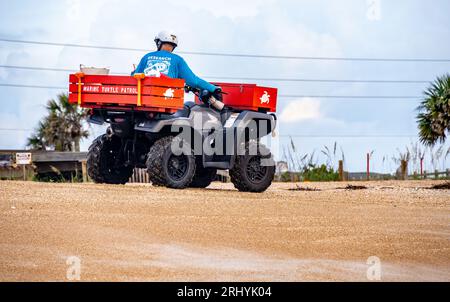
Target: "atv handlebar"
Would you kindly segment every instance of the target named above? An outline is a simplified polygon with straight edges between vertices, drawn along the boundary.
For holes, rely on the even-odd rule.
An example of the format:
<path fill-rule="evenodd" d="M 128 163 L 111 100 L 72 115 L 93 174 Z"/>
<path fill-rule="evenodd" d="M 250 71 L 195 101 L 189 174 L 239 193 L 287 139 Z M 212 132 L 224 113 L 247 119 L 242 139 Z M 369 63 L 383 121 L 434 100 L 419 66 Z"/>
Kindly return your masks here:
<path fill-rule="evenodd" d="M 188 85 L 186 85 L 185 84 L 184 89 L 186 93 L 193 92 L 194 94 L 202 92 L 201 91 L 201 90 L 197 88 L 192 87 Z M 215 93 L 223 94 L 227 94 L 227 93 L 222 91 L 220 87 L 217 87 L 220 89 Z"/>
<path fill-rule="evenodd" d="M 222 99 L 221 95 L 227 93 L 222 92 L 221 88 L 220 87 L 213 93 L 210 92 L 206 90 L 201 90 L 197 88 L 194 88 L 186 84 L 184 88 L 186 93 L 192 92 L 203 102 L 212 106 L 220 111 L 224 108 L 224 104 L 222 103 Z"/>
<path fill-rule="evenodd" d="M 184 89 L 186 93 L 193 92 L 195 95 L 195 93 L 199 93 L 200 91 L 200 89 L 195 88 L 188 85 L 186 85 L 185 84 Z"/>

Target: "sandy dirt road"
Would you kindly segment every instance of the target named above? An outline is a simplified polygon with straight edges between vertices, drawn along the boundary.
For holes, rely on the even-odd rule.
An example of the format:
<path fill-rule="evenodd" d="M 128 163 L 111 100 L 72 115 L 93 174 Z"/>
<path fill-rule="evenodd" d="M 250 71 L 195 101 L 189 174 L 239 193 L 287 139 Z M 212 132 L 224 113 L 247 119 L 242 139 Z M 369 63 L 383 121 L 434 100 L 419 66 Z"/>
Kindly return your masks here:
<path fill-rule="evenodd" d="M 250 281 L 367 280 L 367 271 L 376 268 L 367 258 L 374 256 L 380 258 L 381 280 L 421 281 L 425 280 L 450 281 L 450 190 L 430 190 L 425 188 L 436 182 L 426 181 L 356 183 L 368 186 L 366 190 L 341 190 L 347 183 L 319 183 L 299 184 L 303 187 L 317 188 L 321 191 L 289 191 L 295 184 L 275 184 L 264 194 L 239 193 L 229 184 L 215 183 L 206 190 L 190 189 L 180 191 L 143 185 L 48 184 L 44 183 L 0 181 L 0 280 L 23 280 L 66 281 L 71 255 L 80 260 L 81 280 L 142 281 Z"/>

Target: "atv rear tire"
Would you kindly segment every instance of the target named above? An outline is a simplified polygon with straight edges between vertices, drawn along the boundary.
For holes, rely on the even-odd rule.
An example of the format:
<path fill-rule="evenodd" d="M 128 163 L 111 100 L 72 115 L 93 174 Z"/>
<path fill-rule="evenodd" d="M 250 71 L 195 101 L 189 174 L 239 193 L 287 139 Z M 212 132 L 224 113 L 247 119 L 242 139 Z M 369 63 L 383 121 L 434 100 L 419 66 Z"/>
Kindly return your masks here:
<path fill-rule="evenodd" d="M 264 145 L 254 142 L 246 143 L 245 150 L 245 155 L 240 155 L 236 156 L 236 160 L 232 169 L 230 169 L 230 174 L 231 180 L 237 190 L 244 192 L 263 192 L 270 186 L 273 180 L 275 172 L 275 166 L 270 151 Z M 258 148 L 257 154 L 251 155 L 250 154 L 249 150 L 255 150 L 256 145 Z M 268 160 L 271 165 L 262 165 L 261 162 L 263 159 Z"/>
<path fill-rule="evenodd" d="M 153 185 L 160 186 L 164 186 L 176 189 L 182 189 L 188 187 L 190 183 L 191 183 L 195 173 L 195 158 L 191 151 L 189 154 L 182 154 L 178 156 L 173 153 L 171 147 L 173 140 L 179 140 L 179 138 L 171 136 L 167 136 L 156 141 L 152 146 L 148 154 L 146 164 L 149 177 Z"/>
<path fill-rule="evenodd" d="M 189 186 L 189 187 L 196 188 L 205 188 L 209 186 L 214 179 L 217 173 L 217 169 L 213 168 L 206 168 L 202 166 L 202 158 L 203 157 L 199 156 L 196 159 L 196 169 L 195 174 L 192 181 Z"/>
<path fill-rule="evenodd" d="M 120 155 L 121 141 L 119 137 L 115 136 L 111 136 L 107 134 L 103 134 L 95 139 L 89 148 L 87 158 L 87 171 L 90 178 L 96 183 L 119 184 L 126 184 L 133 173 L 133 167 L 122 165 L 118 159 Z"/>

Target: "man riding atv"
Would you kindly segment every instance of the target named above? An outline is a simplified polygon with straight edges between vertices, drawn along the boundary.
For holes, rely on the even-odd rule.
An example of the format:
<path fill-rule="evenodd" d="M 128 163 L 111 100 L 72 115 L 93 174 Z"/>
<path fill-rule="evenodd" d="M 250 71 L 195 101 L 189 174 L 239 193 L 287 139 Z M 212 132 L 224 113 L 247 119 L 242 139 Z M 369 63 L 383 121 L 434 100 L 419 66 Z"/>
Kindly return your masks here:
<path fill-rule="evenodd" d="M 238 190 L 248 192 L 262 192 L 269 187 L 274 177 L 275 167 L 270 150 L 261 143 L 260 139 L 273 132 L 276 125 L 276 115 L 269 112 L 276 109 L 276 89 L 249 84 L 222 83 L 226 94 L 222 92 L 220 88 L 197 77 L 181 57 L 172 53 L 178 42 L 176 35 L 161 31 L 155 39 L 157 50 L 144 56 L 133 74 L 139 81 L 131 77 L 109 76 L 87 76 L 83 78 L 71 75 L 71 101 L 91 109 L 89 121 L 101 125 L 105 123 L 109 124 L 107 132 L 96 139 L 89 148 L 87 163 L 88 173 L 91 179 L 97 183 L 122 184 L 127 183 L 135 168 L 146 168 L 152 185 L 180 189 L 188 187 L 205 188 L 215 179 L 218 170 L 228 170 L 232 182 Z M 164 108 L 165 103 L 183 99 L 185 91 L 194 93 L 204 104 L 188 102 L 174 112 L 154 110 Z M 136 95 L 120 92 L 123 87 L 132 87 L 139 91 Z M 170 81 L 183 82 L 183 92 L 181 87 L 166 86 Z M 109 94 L 101 90 L 109 87 L 118 93 Z M 145 98 L 148 105 L 155 105 L 145 107 L 141 101 Z M 178 96 L 174 98 L 173 89 L 177 89 Z M 185 81 L 170 79 L 164 77 L 184 79 Z"/>
<path fill-rule="evenodd" d="M 167 31 L 161 31 L 154 39 L 157 47 L 157 51 L 146 54 L 142 59 L 132 75 L 136 73 L 143 73 L 147 76 L 155 76 L 159 77 L 162 74 L 172 78 L 177 78 L 184 79 L 187 85 L 195 89 L 202 91 L 206 90 L 219 101 L 221 98 L 221 88 L 207 82 L 195 75 L 189 67 L 183 58 L 173 53 L 173 50 L 178 46 L 178 38 L 174 33 Z M 209 99 L 209 95 L 202 98 L 205 100 Z"/>

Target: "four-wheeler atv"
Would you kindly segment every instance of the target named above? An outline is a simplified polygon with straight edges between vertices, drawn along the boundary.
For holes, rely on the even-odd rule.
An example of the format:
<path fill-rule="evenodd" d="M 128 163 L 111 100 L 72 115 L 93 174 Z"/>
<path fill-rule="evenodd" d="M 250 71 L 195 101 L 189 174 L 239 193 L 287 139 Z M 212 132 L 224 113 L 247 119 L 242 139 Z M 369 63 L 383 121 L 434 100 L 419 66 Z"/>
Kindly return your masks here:
<path fill-rule="evenodd" d="M 106 133 L 95 139 L 89 149 L 87 163 L 89 176 L 96 183 L 123 184 L 128 181 L 135 167 L 146 168 L 153 185 L 179 189 L 188 187 L 205 188 L 214 180 L 218 169 L 228 170 L 233 184 L 239 191 L 254 192 L 261 192 L 269 188 L 274 176 L 275 166 L 270 152 L 259 140 L 273 131 L 276 125 L 276 117 L 273 113 L 276 105 L 276 89 L 246 84 L 234 84 L 218 83 L 223 89 L 223 103 L 208 94 L 185 86 L 183 80 L 137 77 L 138 84 L 133 77 L 103 76 L 93 76 L 78 74 L 71 76 L 70 100 L 91 109 L 90 122 L 98 124 L 110 123 Z M 196 94 L 201 102 L 188 102 L 183 104 L 184 93 L 183 88 Z M 126 89 L 127 82 L 134 85 L 130 91 Z"/>

